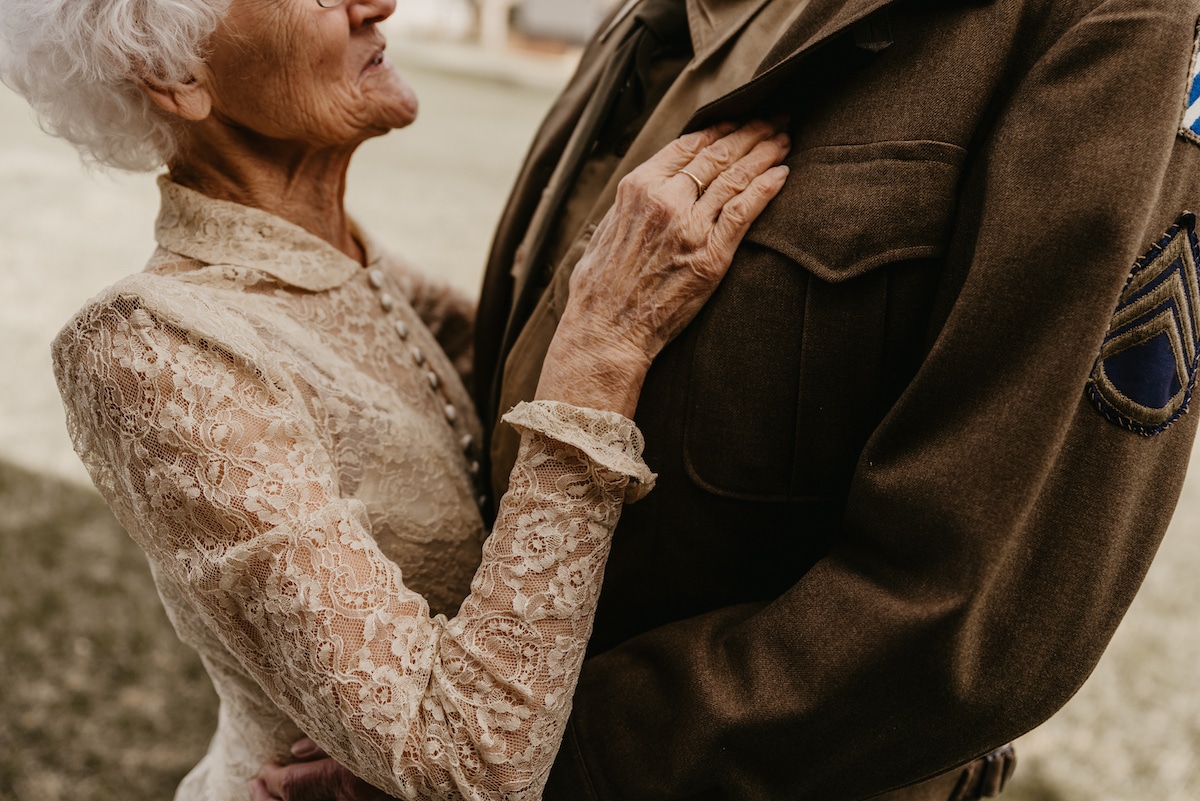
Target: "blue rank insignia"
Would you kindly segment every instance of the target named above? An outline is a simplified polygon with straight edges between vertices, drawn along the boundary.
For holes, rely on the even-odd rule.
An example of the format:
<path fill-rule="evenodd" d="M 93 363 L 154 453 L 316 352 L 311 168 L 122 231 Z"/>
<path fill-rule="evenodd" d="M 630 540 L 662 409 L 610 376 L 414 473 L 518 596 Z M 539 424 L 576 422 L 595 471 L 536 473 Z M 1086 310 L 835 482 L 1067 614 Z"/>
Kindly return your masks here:
<path fill-rule="evenodd" d="M 1190 71 L 1189 72 L 1187 94 L 1183 120 L 1179 130 L 1179 135 L 1195 143 L 1200 145 L 1200 27 L 1198 27 L 1194 45 Z"/>
<path fill-rule="evenodd" d="M 1087 394 L 1098 410 L 1110 421 L 1139 434 L 1150 437 L 1163 431 L 1186 410 L 1196 380 L 1200 342 L 1200 284 L 1196 270 L 1200 257 L 1195 214 L 1187 213 L 1136 263 L 1119 300 L 1088 384 Z"/>

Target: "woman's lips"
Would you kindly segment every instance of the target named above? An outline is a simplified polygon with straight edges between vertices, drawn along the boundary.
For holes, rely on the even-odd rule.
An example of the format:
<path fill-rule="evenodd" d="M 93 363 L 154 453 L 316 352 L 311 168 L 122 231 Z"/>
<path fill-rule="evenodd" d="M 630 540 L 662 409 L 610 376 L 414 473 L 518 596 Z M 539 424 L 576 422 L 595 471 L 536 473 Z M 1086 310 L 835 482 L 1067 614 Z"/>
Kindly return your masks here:
<path fill-rule="evenodd" d="M 384 50 L 381 48 L 376 52 L 372 58 L 364 67 L 362 71 L 364 73 L 380 68 L 385 64 Z"/>

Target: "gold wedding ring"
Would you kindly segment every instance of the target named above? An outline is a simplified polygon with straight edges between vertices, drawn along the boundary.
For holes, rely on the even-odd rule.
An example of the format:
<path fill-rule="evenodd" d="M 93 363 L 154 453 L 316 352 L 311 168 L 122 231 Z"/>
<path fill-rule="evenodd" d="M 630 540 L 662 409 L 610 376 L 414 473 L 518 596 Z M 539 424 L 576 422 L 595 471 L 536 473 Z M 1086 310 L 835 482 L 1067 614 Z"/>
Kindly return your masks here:
<path fill-rule="evenodd" d="M 695 175 L 685 169 L 679 169 L 676 174 L 681 174 L 686 176 L 692 180 L 696 184 L 698 192 L 697 200 L 702 197 L 708 187 Z"/>

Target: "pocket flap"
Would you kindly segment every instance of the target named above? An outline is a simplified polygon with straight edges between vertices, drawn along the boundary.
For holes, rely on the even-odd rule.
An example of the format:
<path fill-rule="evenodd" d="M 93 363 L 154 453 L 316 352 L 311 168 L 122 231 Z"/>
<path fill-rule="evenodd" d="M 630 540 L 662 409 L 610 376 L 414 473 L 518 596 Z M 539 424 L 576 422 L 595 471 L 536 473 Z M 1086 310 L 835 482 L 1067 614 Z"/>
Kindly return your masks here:
<path fill-rule="evenodd" d="M 787 161 L 792 173 L 780 194 L 767 208 L 747 234 L 746 239 L 788 256 L 823 281 L 835 283 L 863 274 L 883 264 L 900 260 L 941 256 L 955 207 L 958 179 L 966 151 L 955 145 L 932 141 L 905 141 L 817 147 L 793 153 Z"/>

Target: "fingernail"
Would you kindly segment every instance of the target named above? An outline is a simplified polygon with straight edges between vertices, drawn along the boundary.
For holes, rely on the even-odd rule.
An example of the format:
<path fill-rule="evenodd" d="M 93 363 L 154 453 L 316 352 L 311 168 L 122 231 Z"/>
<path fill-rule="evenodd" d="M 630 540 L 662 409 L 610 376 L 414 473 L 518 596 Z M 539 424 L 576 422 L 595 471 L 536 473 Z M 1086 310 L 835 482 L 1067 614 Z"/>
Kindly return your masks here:
<path fill-rule="evenodd" d="M 790 168 L 786 165 L 777 165 L 776 167 L 772 168 L 776 175 L 780 180 L 786 180 L 790 172 Z"/>
<path fill-rule="evenodd" d="M 782 132 L 773 137 L 773 141 L 784 148 L 789 148 L 791 143 L 790 137 L 786 132 Z"/>
<path fill-rule="evenodd" d="M 316 755 L 319 749 L 315 742 L 310 739 L 304 739 L 292 744 L 290 751 L 293 756 L 300 759 L 306 759 Z"/>

